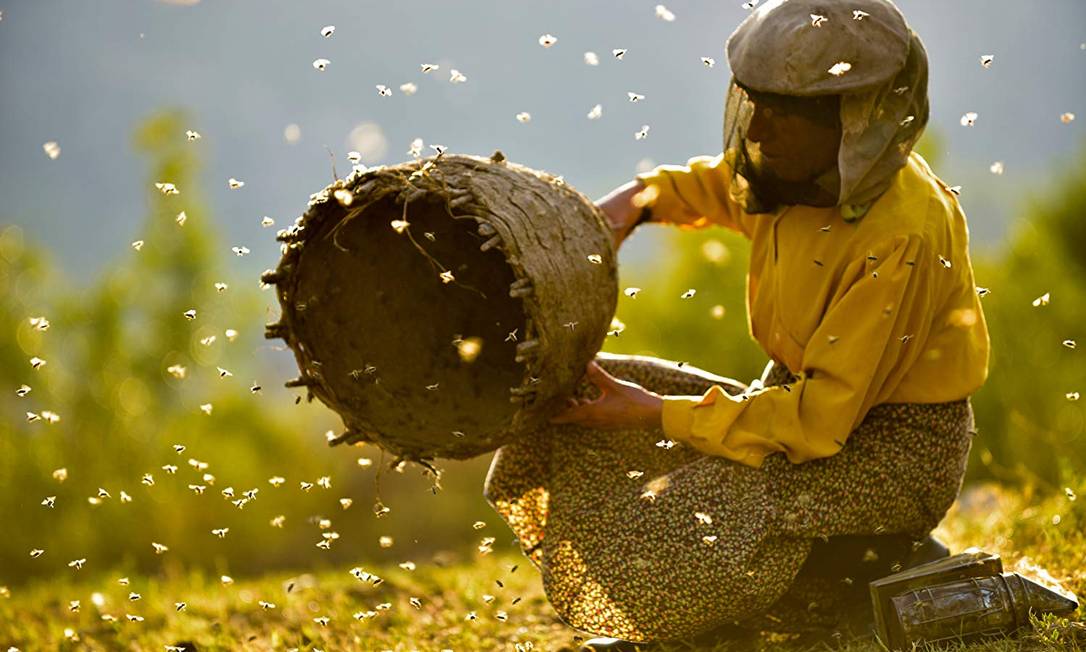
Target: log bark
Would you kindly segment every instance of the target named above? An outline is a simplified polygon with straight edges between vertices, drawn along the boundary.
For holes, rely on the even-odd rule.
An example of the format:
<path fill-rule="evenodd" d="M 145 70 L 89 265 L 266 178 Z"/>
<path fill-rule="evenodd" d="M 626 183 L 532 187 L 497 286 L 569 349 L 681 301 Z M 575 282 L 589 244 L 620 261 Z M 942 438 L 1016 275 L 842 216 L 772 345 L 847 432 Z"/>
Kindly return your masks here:
<path fill-rule="evenodd" d="M 346 431 L 332 443 L 373 442 L 404 459 L 466 458 L 490 451 L 545 423 L 574 392 L 587 364 L 601 347 L 614 314 L 618 295 L 616 254 L 604 216 L 591 200 L 557 177 L 508 161 L 498 151 L 490 158 L 446 154 L 357 172 L 312 196 L 308 209 L 291 228 L 279 232 L 283 255 L 277 268 L 263 274 L 262 281 L 275 284 L 282 314 L 280 321 L 267 327 L 267 337 L 282 337 L 293 352 L 302 376 L 293 381 L 342 416 Z"/>

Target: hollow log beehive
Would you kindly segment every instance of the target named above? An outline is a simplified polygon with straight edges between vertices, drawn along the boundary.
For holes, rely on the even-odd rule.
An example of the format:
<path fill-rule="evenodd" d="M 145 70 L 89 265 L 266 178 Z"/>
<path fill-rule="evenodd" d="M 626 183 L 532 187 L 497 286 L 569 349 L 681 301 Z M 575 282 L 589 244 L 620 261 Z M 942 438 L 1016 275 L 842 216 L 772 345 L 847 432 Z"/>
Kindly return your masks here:
<path fill-rule="evenodd" d="M 290 228 L 279 231 L 283 255 L 276 270 L 265 271 L 261 281 L 275 285 L 282 312 L 280 322 L 266 325 L 266 337 L 283 339 L 293 352 L 302 374 L 286 386 L 304 388 L 341 416 L 346 430 L 331 443 L 372 442 L 404 459 L 468 458 L 494 449 L 523 433 L 539 427 L 565 403 L 606 336 L 617 302 L 617 265 L 609 228 L 595 204 L 558 177 L 504 160 L 500 151 L 489 158 L 444 154 L 392 166 L 359 169 L 312 196 L 307 210 Z"/>

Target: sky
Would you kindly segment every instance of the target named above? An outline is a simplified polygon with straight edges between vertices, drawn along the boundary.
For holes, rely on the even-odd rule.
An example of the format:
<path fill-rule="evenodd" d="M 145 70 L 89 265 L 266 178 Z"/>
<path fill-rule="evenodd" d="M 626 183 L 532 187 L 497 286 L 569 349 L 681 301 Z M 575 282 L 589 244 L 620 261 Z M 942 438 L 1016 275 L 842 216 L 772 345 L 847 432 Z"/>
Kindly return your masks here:
<path fill-rule="evenodd" d="M 194 142 L 205 165 L 200 180 L 228 255 L 231 246 L 245 245 L 253 252 L 243 263 L 256 273 L 277 263 L 278 247 L 260 221 L 266 214 L 285 227 L 304 211 L 309 195 L 332 181 L 330 149 L 341 177 L 351 168 L 346 153 L 359 150 L 366 165 L 402 163 L 414 138 L 448 147 L 451 153 L 487 155 L 500 148 L 509 160 L 556 174 L 593 199 L 630 180 L 639 169 L 721 151 L 723 95 L 730 75 L 723 45 L 747 12 L 740 1 L 674 0 L 665 4 L 674 21 L 658 18 L 655 3 L 638 0 L 482 0 L 344 1 L 196 0 L 0 0 L 0 227 L 17 223 L 31 241 L 50 249 L 72 279 L 91 279 L 110 260 L 128 254 L 147 212 L 148 164 L 131 146 L 134 126 L 158 110 L 181 108 L 202 138 Z M 925 43 L 930 63 L 931 121 L 943 147 L 935 171 L 951 185 L 960 185 L 974 247 L 999 245 L 1025 201 L 1042 195 L 1053 177 L 1086 150 L 1082 129 L 1086 118 L 1086 3 L 1076 0 L 1022 2 L 899 0 L 898 5 Z M 663 242 L 660 232 L 633 238 L 621 253 L 623 264 L 648 262 Z M 45 142 L 57 141 L 62 153 L 53 160 L 42 149 Z M 965 112 L 978 113 L 973 127 L 959 124 Z M 597 52 L 599 65 L 586 65 L 585 51 Z M 449 82 L 452 68 L 467 78 L 462 84 Z M 597 103 L 603 107 L 599 120 L 586 117 Z M 982 54 L 995 57 L 989 69 L 979 65 Z M 539 44 L 545 33 L 557 38 L 549 48 Z M 989 172 L 994 161 L 1003 162 L 1002 176 Z M 399 86 L 415 83 L 418 91 L 408 96 Z M 230 190 L 229 178 L 244 180 L 244 187 Z M 312 65 L 319 58 L 330 60 L 323 72 Z M 645 124 L 650 126 L 646 139 L 633 137 Z M 438 64 L 438 70 L 424 75 L 423 63 Z M 617 47 L 628 50 L 620 61 L 611 54 Z M 330 39 L 320 33 L 329 24 L 336 27 Z M 391 96 L 379 95 L 376 85 L 391 88 Z M 632 104 L 628 91 L 645 97 Z M 1080 116 L 1065 123 L 1065 112 Z"/>

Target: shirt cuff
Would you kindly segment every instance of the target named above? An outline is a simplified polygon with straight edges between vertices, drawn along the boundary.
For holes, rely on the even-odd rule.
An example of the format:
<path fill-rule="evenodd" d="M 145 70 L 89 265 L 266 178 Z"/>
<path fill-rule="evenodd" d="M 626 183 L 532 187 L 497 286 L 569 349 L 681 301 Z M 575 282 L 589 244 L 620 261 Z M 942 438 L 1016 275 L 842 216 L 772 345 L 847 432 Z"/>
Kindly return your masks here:
<path fill-rule="evenodd" d="M 695 220 L 702 217 L 691 213 L 691 209 L 680 197 L 680 190 L 672 173 L 690 174 L 689 168 L 675 165 L 660 165 L 652 170 L 634 175 L 648 190 L 649 194 L 646 206 L 652 210 L 654 220 L 661 222 L 674 222 L 683 223 Z"/>
<path fill-rule="evenodd" d="M 664 396 L 662 410 L 662 427 L 666 436 L 672 440 L 685 442 L 689 440 L 693 419 L 693 412 L 692 408 L 700 402 L 701 397 L 681 396 Z"/>
<path fill-rule="evenodd" d="M 768 451 L 761 447 L 748 443 L 737 448 L 726 443 L 730 429 L 746 406 L 747 399 L 729 396 L 719 385 L 714 385 L 702 396 L 664 396 L 662 408 L 662 425 L 665 435 L 673 440 L 682 442 L 707 455 L 722 457 L 756 468 L 760 467 Z"/>

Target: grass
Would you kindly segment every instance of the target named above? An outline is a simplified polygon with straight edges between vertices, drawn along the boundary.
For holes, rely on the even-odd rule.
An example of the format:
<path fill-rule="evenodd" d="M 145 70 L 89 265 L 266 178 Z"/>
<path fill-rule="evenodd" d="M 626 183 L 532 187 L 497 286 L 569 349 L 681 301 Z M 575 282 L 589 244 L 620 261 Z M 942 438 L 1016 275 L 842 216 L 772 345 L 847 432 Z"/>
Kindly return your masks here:
<path fill-rule="evenodd" d="M 154 577 L 131 577 L 125 586 L 117 573 L 96 576 L 77 573 L 16 588 L 0 588 L 0 650 L 158 650 L 193 642 L 198 650 L 525 650 L 576 650 L 586 634 L 566 627 L 548 605 L 536 570 L 520 555 L 495 553 L 471 557 L 439 556 L 410 570 L 397 567 L 363 569 L 382 578 L 379 583 L 356 578 L 347 570 L 309 574 L 277 573 L 225 583 L 219 578 L 173 571 Z M 1038 495 L 1028 489 L 1011 492 L 993 484 L 967 488 L 937 533 L 955 551 L 974 545 L 1003 556 L 1006 569 L 1036 574 L 1041 567 L 1079 596 L 1086 596 L 1086 498 L 1076 499 L 1074 492 Z M 1051 620 L 1021 636 L 962 648 L 970 650 L 1086 650 L 1082 624 Z M 756 647 L 763 649 L 803 650 L 829 648 L 777 635 L 763 637 Z M 883 648 L 874 643 L 842 643 L 839 648 L 853 652 L 874 652 Z M 71 611 L 71 600 L 79 600 L 79 611 Z M 130 592 L 139 593 L 139 600 L 129 600 Z M 178 612 L 176 602 L 186 603 Z"/>

